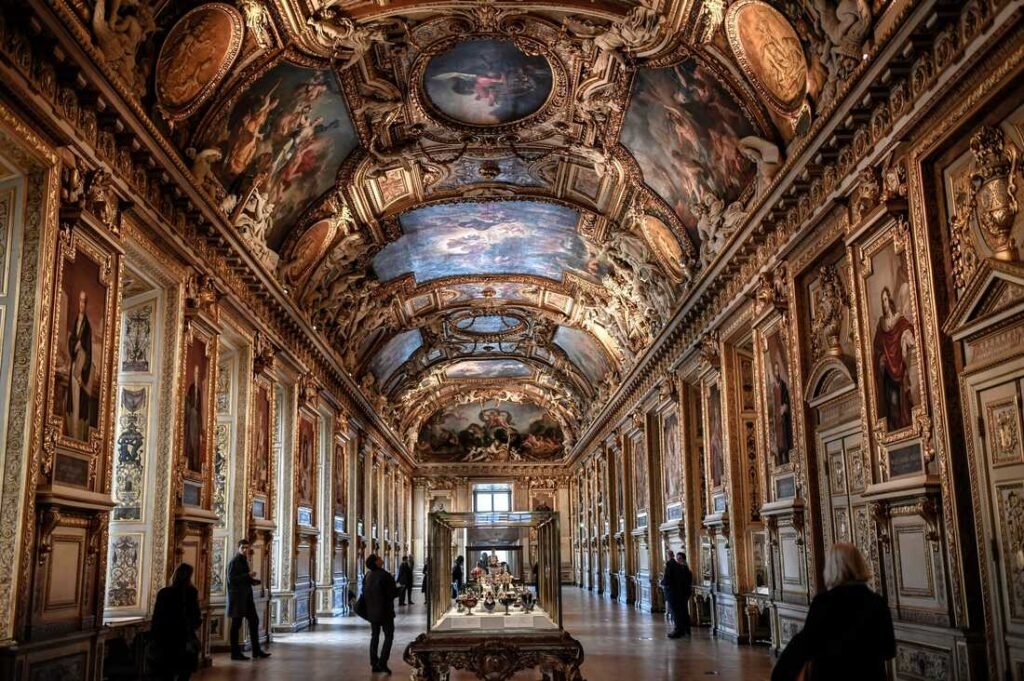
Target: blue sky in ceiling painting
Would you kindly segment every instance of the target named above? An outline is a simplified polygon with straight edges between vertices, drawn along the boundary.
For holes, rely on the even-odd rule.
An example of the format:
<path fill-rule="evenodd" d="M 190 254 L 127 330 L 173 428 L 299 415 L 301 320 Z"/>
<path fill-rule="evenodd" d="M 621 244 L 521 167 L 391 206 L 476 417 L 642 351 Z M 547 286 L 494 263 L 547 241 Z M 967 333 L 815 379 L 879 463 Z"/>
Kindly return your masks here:
<path fill-rule="evenodd" d="M 757 134 L 738 103 L 710 71 L 691 59 L 675 66 L 659 69 L 640 69 L 634 82 L 632 95 L 621 133 L 621 141 L 633 154 L 640 166 L 646 183 L 673 208 L 681 220 L 692 232 L 698 220 L 690 208 L 707 191 L 711 191 L 728 204 L 738 198 L 754 177 L 755 166 L 740 153 L 738 141 L 744 137 Z"/>
<path fill-rule="evenodd" d="M 496 359 L 492 360 L 464 360 L 454 363 L 447 369 L 446 373 L 449 378 L 502 378 L 529 377 L 532 373 L 532 369 L 519 360 L 509 359 Z"/>
<path fill-rule="evenodd" d="M 373 268 L 383 282 L 411 272 L 418 283 L 459 275 L 514 274 L 540 276 L 560 282 L 565 270 L 595 271 L 597 262 L 576 230 L 579 215 L 577 211 L 560 205 L 530 201 L 508 201 L 432 205 L 410 211 L 399 217 L 404 236 L 387 245 L 374 259 Z"/>
<path fill-rule="evenodd" d="M 607 356 L 596 338 L 585 331 L 563 326 L 559 326 L 554 336 L 553 342 L 563 349 L 571 360 L 583 373 L 591 383 L 598 383 L 609 369 Z"/>
<path fill-rule="evenodd" d="M 393 372 L 400 366 L 409 359 L 414 352 L 422 346 L 422 337 L 418 329 L 414 329 L 398 334 L 390 339 L 372 360 L 369 368 L 378 382 L 386 382 Z"/>

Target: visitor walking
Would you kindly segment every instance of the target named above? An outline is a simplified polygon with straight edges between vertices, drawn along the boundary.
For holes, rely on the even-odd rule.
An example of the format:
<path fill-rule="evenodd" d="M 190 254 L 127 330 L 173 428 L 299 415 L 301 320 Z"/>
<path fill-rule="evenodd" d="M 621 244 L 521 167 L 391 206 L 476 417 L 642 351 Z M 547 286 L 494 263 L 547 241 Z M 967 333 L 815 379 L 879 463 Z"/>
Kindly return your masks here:
<path fill-rule="evenodd" d="M 895 656 L 894 630 L 889 609 L 884 600 L 867 586 L 870 576 L 869 568 L 858 548 L 849 543 L 835 543 L 829 554 L 823 571 L 827 590 L 814 598 L 802 630 L 793 637 L 780 656 L 771 676 L 772 681 L 793 681 L 803 675 L 804 681 L 885 681 L 887 677 L 885 662 Z"/>
<path fill-rule="evenodd" d="M 422 575 L 421 593 L 427 594 L 428 588 L 428 584 L 430 568 L 430 559 L 428 556 L 425 560 Z"/>
<path fill-rule="evenodd" d="M 452 569 L 451 582 L 452 580 L 452 599 L 457 598 L 459 593 L 461 592 L 464 584 L 464 557 L 460 555 L 456 559 Z"/>
<path fill-rule="evenodd" d="M 372 673 L 392 674 L 388 664 L 394 636 L 395 616 L 394 601 L 397 595 L 397 585 L 391 574 L 384 570 L 379 557 L 372 553 L 366 560 L 367 571 L 364 576 L 361 597 L 364 602 L 364 613 L 356 612 L 370 622 L 372 629 L 370 645 L 370 658 Z M 382 630 L 384 635 L 383 645 L 378 649 Z"/>
<path fill-rule="evenodd" d="M 193 568 L 190 564 L 182 563 L 174 570 L 170 585 L 163 588 L 158 592 L 154 608 L 147 649 L 147 658 L 159 681 L 186 681 L 198 667 L 200 644 L 196 632 L 202 621 L 196 587 L 192 584 Z"/>
<path fill-rule="evenodd" d="M 668 637 L 673 639 L 690 635 L 689 616 L 687 606 L 692 585 L 692 574 L 686 564 L 684 553 L 680 552 L 674 556 L 670 551 L 667 556 L 663 578 L 660 583 L 663 589 L 667 609 L 673 622 L 673 631 L 669 633 Z"/>
<path fill-rule="evenodd" d="M 241 539 L 237 545 L 238 551 L 229 563 L 227 570 L 227 587 L 228 591 L 227 614 L 231 618 L 230 633 L 231 660 L 246 660 L 251 659 L 244 655 L 240 641 L 240 632 L 243 621 L 247 621 L 253 659 L 270 657 L 270 653 L 265 652 L 261 649 L 258 616 L 252 590 L 253 586 L 261 584 L 255 572 L 251 570 L 248 558 L 251 553 L 249 540 Z"/>
<path fill-rule="evenodd" d="M 405 606 L 407 601 L 409 605 L 414 604 L 412 600 L 412 587 L 413 577 L 412 560 L 411 556 L 403 556 L 398 572 L 397 579 L 397 583 L 399 591 L 399 606 Z"/>

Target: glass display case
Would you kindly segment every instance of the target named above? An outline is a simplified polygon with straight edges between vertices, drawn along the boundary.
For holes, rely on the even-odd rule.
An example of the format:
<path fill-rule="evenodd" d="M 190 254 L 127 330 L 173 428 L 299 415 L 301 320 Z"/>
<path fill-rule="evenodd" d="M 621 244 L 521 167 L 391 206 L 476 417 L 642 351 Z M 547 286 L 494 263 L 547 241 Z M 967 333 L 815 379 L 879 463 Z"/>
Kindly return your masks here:
<path fill-rule="evenodd" d="M 404 658 L 415 670 L 415 679 L 445 678 L 452 667 L 473 672 L 480 678 L 506 678 L 517 670 L 538 668 L 553 679 L 581 680 L 582 646 L 562 628 L 559 515 L 554 511 L 471 513 L 450 513 L 441 511 L 429 514 L 426 552 L 429 558 L 427 613 L 427 631 L 407 647 Z M 522 550 L 528 547 L 531 552 L 524 561 Z M 461 547 L 470 555 L 456 553 Z"/>

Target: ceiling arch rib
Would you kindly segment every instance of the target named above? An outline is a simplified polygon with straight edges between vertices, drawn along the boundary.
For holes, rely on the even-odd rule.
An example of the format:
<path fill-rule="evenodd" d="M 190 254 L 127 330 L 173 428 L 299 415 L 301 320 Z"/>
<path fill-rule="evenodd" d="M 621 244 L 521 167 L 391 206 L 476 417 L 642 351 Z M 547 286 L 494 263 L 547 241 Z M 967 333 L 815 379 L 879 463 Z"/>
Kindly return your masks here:
<path fill-rule="evenodd" d="M 361 381 L 376 405 L 403 433 L 411 427 L 435 445 L 515 423 L 516 434 L 556 422 L 564 443 L 587 422 L 652 343 L 684 294 L 724 249 L 784 158 L 781 151 L 835 88 L 836 75 L 818 63 L 822 84 L 809 79 L 811 61 L 824 51 L 820 35 L 785 20 L 792 9 L 807 18 L 802 0 L 744 0 L 726 14 L 700 1 L 531 3 L 530 7 L 462 2 L 339 3 L 312 10 L 291 0 L 272 0 L 273 11 L 252 0 L 246 10 L 248 38 L 218 87 L 174 118 L 182 148 L 191 150 L 194 171 L 263 262 L 308 314 L 314 328 L 333 342 L 345 366 Z M 742 32 L 751 25 L 771 26 L 788 47 L 774 71 L 758 70 L 755 36 Z M 482 421 L 483 399 L 535 406 L 548 416 L 531 415 L 500 405 Z M 442 401 L 477 399 L 477 414 L 442 412 Z M 161 10 L 161 21 L 171 26 L 184 12 L 171 3 Z M 520 322 L 532 332 L 513 347 L 499 337 L 518 334 Z M 472 336 L 476 324 L 498 324 Z"/>

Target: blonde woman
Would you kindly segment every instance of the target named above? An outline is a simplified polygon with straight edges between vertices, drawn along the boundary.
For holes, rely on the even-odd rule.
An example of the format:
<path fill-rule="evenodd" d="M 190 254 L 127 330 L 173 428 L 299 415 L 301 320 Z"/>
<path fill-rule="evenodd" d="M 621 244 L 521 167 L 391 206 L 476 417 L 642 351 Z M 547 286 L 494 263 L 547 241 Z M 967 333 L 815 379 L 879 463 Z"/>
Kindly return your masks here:
<path fill-rule="evenodd" d="M 772 681 L 789 681 L 800 678 L 806 681 L 886 681 L 885 662 L 895 656 L 895 638 L 890 612 L 884 600 L 867 586 L 871 574 L 866 562 L 857 547 L 847 543 L 836 543 L 830 551 L 824 569 L 824 577 L 827 590 L 814 598 L 803 628 L 789 643 L 781 655 L 772 673 Z"/>

